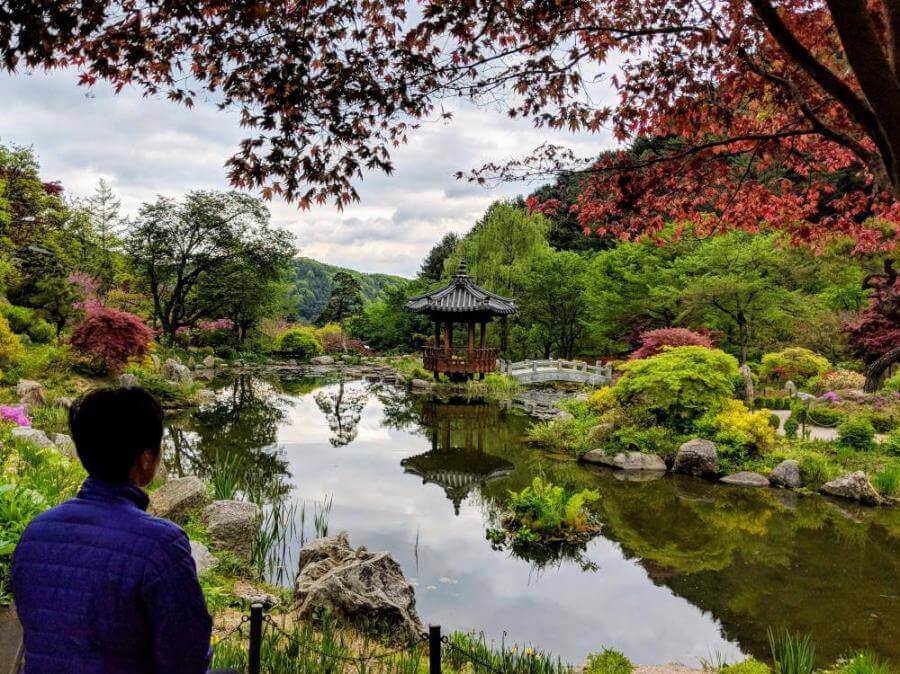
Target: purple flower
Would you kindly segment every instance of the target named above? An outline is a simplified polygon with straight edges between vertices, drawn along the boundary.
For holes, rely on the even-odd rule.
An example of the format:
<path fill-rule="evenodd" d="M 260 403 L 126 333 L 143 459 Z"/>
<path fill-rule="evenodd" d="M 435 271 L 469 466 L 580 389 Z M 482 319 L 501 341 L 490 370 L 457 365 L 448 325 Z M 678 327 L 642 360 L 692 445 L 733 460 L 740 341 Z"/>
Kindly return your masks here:
<path fill-rule="evenodd" d="M 820 400 L 825 400 L 831 402 L 836 402 L 842 400 L 839 394 L 833 391 L 829 391 L 821 396 Z"/>
<path fill-rule="evenodd" d="M 3 420 L 12 422 L 18 426 L 30 426 L 31 424 L 30 419 L 27 417 L 23 408 L 18 406 L 0 405 L 0 420 Z"/>

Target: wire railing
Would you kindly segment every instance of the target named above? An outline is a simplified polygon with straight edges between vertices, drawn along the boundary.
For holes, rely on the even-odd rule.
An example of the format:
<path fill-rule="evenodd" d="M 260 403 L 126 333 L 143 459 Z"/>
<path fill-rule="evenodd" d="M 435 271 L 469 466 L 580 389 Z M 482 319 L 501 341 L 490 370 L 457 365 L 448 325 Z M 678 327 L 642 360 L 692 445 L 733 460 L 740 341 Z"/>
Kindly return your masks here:
<path fill-rule="evenodd" d="M 427 631 L 390 650 L 370 653 L 347 654 L 338 652 L 332 649 L 326 650 L 307 640 L 302 640 L 277 623 L 271 615 L 267 615 L 262 604 L 256 603 L 251 606 L 249 614 L 242 616 L 240 621 L 217 639 L 217 645 L 234 637 L 248 640 L 247 655 L 247 674 L 262 674 L 262 659 L 264 644 L 264 629 L 270 629 L 294 648 L 298 654 L 313 655 L 330 664 L 329 672 L 339 663 L 352 666 L 360 673 L 369 671 L 370 664 L 418 652 L 419 657 L 428 652 L 429 674 L 441 674 L 445 653 L 450 653 L 455 661 L 463 660 L 471 663 L 475 671 L 487 674 L 510 674 L 507 670 L 483 659 L 469 649 L 463 648 L 448 636 L 443 634 L 440 625 L 430 625 Z"/>

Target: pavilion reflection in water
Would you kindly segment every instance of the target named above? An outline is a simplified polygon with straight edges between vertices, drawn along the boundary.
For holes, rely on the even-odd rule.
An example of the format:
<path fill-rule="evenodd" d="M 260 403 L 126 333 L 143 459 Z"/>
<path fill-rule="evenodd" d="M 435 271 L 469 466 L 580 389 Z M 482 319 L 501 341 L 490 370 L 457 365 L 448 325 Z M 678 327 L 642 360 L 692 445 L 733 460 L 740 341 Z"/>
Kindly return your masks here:
<path fill-rule="evenodd" d="M 424 482 L 439 485 L 453 504 L 455 513 L 459 514 L 461 504 L 474 489 L 509 475 L 514 467 L 512 463 L 483 451 L 485 443 L 485 434 L 499 423 L 499 409 L 494 405 L 471 403 L 456 403 L 425 402 L 422 412 L 422 419 L 431 436 L 431 451 L 402 459 L 401 464 L 406 473 L 420 476 Z"/>

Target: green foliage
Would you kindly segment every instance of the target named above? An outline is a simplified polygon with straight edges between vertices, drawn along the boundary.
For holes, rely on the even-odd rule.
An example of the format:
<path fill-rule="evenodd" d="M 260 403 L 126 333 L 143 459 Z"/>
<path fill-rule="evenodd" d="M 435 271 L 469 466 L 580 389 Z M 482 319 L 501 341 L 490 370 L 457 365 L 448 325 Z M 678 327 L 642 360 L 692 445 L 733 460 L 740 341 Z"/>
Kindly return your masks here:
<path fill-rule="evenodd" d="M 160 373 L 139 365 L 131 365 L 125 368 L 125 372 L 135 375 L 140 385 L 152 394 L 166 407 L 180 407 L 187 406 L 193 403 L 195 394 L 201 385 L 198 381 L 191 384 L 180 384 L 166 380 Z"/>
<path fill-rule="evenodd" d="M 769 422 L 769 413 L 762 411 L 750 412 L 740 400 L 724 401 L 720 409 L 709 412 L 698 421 L 696 427 L 701 434 L 714 440 L 721 454 L 732 466 L 737 467 L 748 458 L 760 456 L 771 451 L 775 443 L 775 430 Z"/>
<path fill-rule="evenodd" d="M 798 459 L 799 468 L 803 484 L 811 489 L 817 489 L 827 482 L 835 477 L 836 471 L 834 465 L 823 455 L 812 451 L 808 451 L 801 454 Z"/>
<path fill-rule="evenodd" d="M 838 439 L 841 444 L 859 451 L 867 451 L 872 449 L 874 440 L 875 430 L 870 420 L 861 416 L 855 416 L 849 418 L 838 426 Z"/>
<path fill-rule="evenodd" d="M 0 316 L 0 366 L 8 366 L 14 363 L 24 352 L 21 342 L 11 329 L 5 317 Z"/>
<path fill-rule="evenodd" d="M 775 663 L 776 674 L 812 674 L 815 667 L 815 646 L 809 634 L 802 636 L 796 636 L 791 634 L 786 630 L 777 631 L 770 628 L 768 632 L 768 637 L 772 658 Z"/>
<path fill-rule="evenodd" d="M 888 662 L 884 661 L 871 651 L 862 651 L 840 662 L 833 668 L 829 670 L 829 674 L 891 674 L 895 671 Z"/>
<path fill-rule="evenodd" d="M 872 475 L 872 484 L 881 496 L 896 497 L 900 496 L 900 465 L 890 465 Z"/>
<path fill-rule="evenodd" d="M 422 281 L 402 281 L 398 279 L 397 283 L 384 287 L 380 299 L 366 306 L 362 314 L 348 322 L 349 331 L 373 349 L 384 352 L 406 352 L 420 348 L 433 328 L 431 323 L 426 316 L 407 311 L 405 307 L 408 298 L 431 290 L 435 284 Z"/>
<path fill-rule="evenodd" d="M 349 272 L 341 270 L 336 272 L 332 280 L 333 286 L 331 295 L 328 303 L 318 318 L 317 323 L 321 325 L 335 323 L 343 326 L 344 321 L 351 317 L 360 313 L 363 308 L 363 299 L 361 285 L 358 279 Z"/>
<path fill-rule="evenodd" d="M 764 663 L 751 657 L 741 662 L 729 665 L 725 665 L 719 669 L 719 674 L 771 674 L 771 668 Z"/>
<path fill-rule="evenodd" d="M 761 396 L 757 396 L 754 401 L 757 407 L 778 410 L 785 410 L 790 409 L 791 403 L 791 399 L 787 396 L 777 396 L 773 397 Z"/>
<path fill-rule="evenodd" d="M 502 672 L 506 674 L 571 674 L 571 667 L 549 654 L 530 647 L 520 648 L 516 645 L 510 646 L 502 643 L 499 650 L 487 642 L 484 634 L 454 632 L 449 637 L 450 648 L 445 649 L 442 653 L 443 659 L 452 671 L 463 672 L 479 671 L 490 672 Z M 478 667 L 473 669 L 472 661 L 486 664 L 490 668 Z"/>
<path fill-rule="evenodd" d="M 890 432 L 880 445 L 880 448 L 884 453 L 895 456 L 900 456 L 900 427 Z"/>
<path fill-rule="evenodd" d="M 648 412 L 663 425 L 685 430 L 697 419 L 709 410 L 717 409 L 732 396 L 738 375 L 738 363 L 733 357 L 718 350 L 690 346 L 670 349 L 650 358 L 632 361 L 626 364 L 624 373 L 615 386 L 616 396 L 623 406 L 636 408 Z"/>
<path fill-rule="evenodd" d="M 580 532 L 589 528 L 591 518 L 586 506 L 600 499 L 598 491 L 586 489 L 575 493 L 537 476 L 533 480 L 531 485 L 518 492 L 510 491 L 510 499 L 509 506 L 517 529 L 526 529 L 542 536 L 556 536 Z"/>
<path fill-rule="evenodd" d="M 29 409 L 32 425 L 47 432 L 66 433 L 68 430 L 68 409 L 60 405 L 50 404 L 36 406 Z"/>
<path fill-rule="evenodd" d="M 762 358 L 759 371 L 761 377 L 769 381 L 783 383 L 791 380 L 800 387 L 815 376 L 824 374 L 830 370 L 831 366 L 827 359 L 807 349 L 798 347 L 790 347 L 779 352 L 765 354 Z"/>
<path fill-rule="evenodd" d="M 809 424 L 827 427 L 835 427 L 847 418 L 847 414 L 840 410 L 824 406 L 813 406 L 808 409 L 807 420 Z"/>
<path fill-rule="evenodd" d="M 613 431 L 611 438 L 603 445 L 607 453 L 613 453 L 620 450 L 625 451 L 637 451 L 656 454 L 664 458 L 673 457 L 681 444 L 687 440 L 687 436 L 673 432 L 671 429 L 660 426 L 654 426 L 644 427 L 632 425 L 626 425 Z"/>
<path fill-rule="evenodd" d="M 796 438 L 800 425 L 799 421 L 792 414 L 785 422 L 784 427 L 784 431 L 787 438 L 792 440 Z"/>
<path fill-rule="evenodd" d="M 7 320 L 12 331 L 18 334 L 27 334 L 32 342 L 43 344 L 52 341 L 56 335 L 54 327 L 36 315 L 35 311 L 26 307 L 21 307 L 10 304 L 0 304 L 0 312 Z"/>
<path fill-rule="evenodd" d="M 279 350 L 301 360 L 307 361 L 316 356 L 322 355 L 323 349 L 321 344 L 310 329 L 296 327 L 298 328 L 292 328 L 283 333 L 279 341 Z"/>
<path fill-rule="evenodd" d="M 884 390 L 889 392 L 900 393 L 900 370 L 899 370 L 884 381 L 883 388 Z"/>
<path fill-rule="evenodd" d="M 628 658 L 620 652 L 612 649 L 604 649 L 598 653 L 590 653 L 587 657 L 587 661 L 584 670 L 584 674 L 629 674 L 634 670 L 634 666 Z"/>

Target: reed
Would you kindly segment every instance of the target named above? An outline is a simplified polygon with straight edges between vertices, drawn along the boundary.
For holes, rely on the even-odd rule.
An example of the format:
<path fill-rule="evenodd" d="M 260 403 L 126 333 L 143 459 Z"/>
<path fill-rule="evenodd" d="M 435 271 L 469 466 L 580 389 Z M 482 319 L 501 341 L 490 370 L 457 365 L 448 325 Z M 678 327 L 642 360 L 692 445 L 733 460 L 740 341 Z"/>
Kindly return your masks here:
<path fill-rule="evenodd" d="M 240 477 L 240 469 L 238 456 L 222 451 L 217 451 L 214 456 L 210 468 L 209 480 L 216 500 L 233 500 L 237 494 Z"/>
<path fill-rule="evenodd" d="M 802 636 L 792 634 L 785 629 L 777 631 L 769 628 L 767 632 L 771 651 L 777 674 L 812 674 L 815 666 L 815 646 L 811 639 L 811 635 L 807 634 Z"/>

